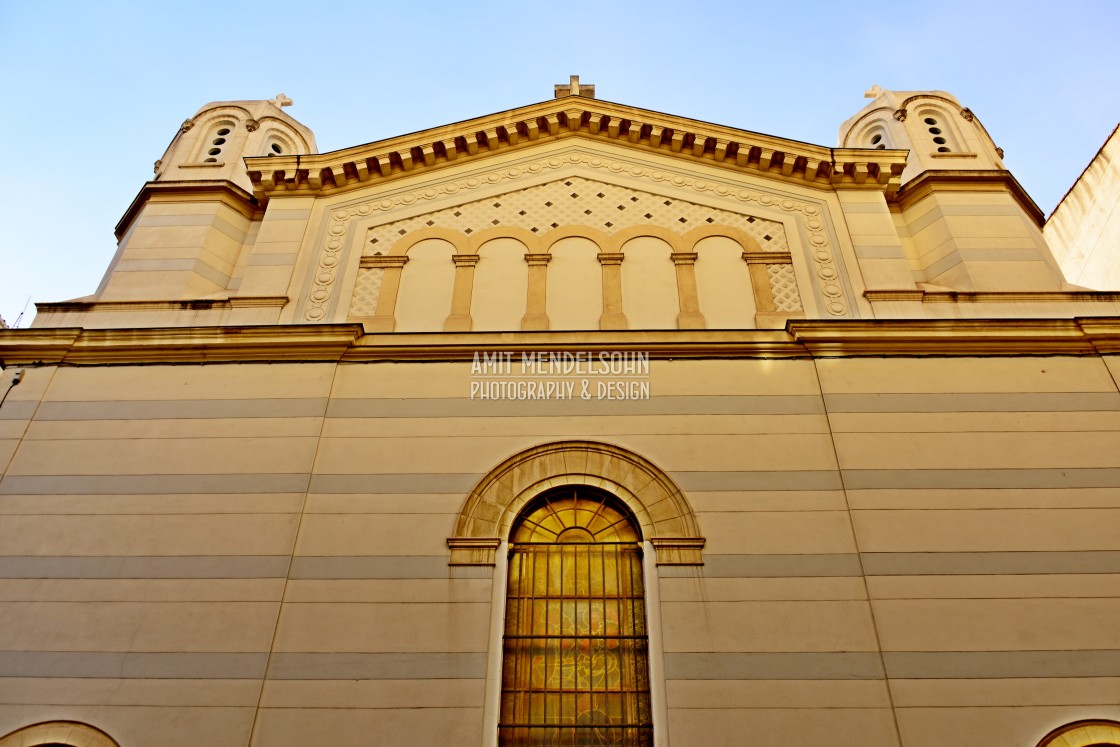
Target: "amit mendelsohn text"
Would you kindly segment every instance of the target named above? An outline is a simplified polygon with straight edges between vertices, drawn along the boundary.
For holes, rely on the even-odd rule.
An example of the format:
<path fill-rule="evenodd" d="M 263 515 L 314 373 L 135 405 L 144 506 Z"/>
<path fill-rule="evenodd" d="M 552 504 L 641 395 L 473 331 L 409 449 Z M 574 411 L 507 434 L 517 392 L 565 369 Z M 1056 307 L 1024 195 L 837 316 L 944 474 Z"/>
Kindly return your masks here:
<path fill-rule="evenodd" d="M 493 352 L 474 352 L 471 370 L 471 376 L 552 376 L 565 375 L 588 376 L 649 376 L 649 352 L 523 352 L 519 354 L 497 351 Z"/>

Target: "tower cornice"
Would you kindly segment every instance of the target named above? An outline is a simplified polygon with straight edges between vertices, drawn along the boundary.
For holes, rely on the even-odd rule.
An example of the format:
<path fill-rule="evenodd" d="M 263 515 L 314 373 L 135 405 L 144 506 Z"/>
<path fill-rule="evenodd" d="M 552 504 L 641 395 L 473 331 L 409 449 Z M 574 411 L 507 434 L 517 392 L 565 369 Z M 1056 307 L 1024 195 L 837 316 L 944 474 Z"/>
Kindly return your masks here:
<path fill-rule="evenodd" d="M 114 229 L 117 240 L 121 240 L 146 203 L 166 200 L 178 202 L 199 201 L 213 202 L 218 201 L 251 218 L 262 212 L 257 198 L 234 183 L 226 180 L 200 180 L 196 181 L 157 181 L 147 182 L 136 196 Z"/>

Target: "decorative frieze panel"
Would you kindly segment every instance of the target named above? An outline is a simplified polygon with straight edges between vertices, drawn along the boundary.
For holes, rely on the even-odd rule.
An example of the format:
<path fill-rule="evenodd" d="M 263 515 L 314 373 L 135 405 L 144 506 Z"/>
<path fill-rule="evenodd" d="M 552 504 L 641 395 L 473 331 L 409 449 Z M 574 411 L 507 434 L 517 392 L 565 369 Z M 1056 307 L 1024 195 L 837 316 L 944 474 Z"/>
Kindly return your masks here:
<path fill-rule="evenodd" d="M 511 226 L 542 234 L 562 226 L 580 225 L 590 227 L 609 235 L 637 225 L 657 226 L 681 233 L 708 224 L 717 223 L 738 228 L 752 236 L 763 250 L 788 251 L 784 227 L 777 222 L 636 190 L 628 187 L 576 177 L 565 179 L 469 203 L 371 228 L 367 233 L 363 253 L 367 255 L 382 251 L 408 233 L 419 229 L 437 227 L 459 231 L 468 236 L 496 226 Z"/>

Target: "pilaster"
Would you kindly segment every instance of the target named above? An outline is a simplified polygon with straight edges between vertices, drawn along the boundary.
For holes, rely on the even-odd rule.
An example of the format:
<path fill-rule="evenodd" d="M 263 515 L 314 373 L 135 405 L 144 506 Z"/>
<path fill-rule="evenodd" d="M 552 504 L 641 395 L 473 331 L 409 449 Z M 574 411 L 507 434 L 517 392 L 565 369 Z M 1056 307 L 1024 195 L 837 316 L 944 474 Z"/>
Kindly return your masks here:
<path fill-rule="evenodd" d="M 477 254 L 453 254 L 452 258 L 455 265 L 455 273 L 452 297 L 451 311 L 444 324 L 444 330 L 449 332 L 470 331 L 472 326 L 472 318 L 470 313 L 473 290 L 475 267 L 481 257 Z"/>
<path fill-rule="evenodd" d="M 695 271 L 695 263 L 699 254 L 695 252 L 672 252 L 670 257 L 675 266 L 680 311 L 677 318 L 678 328 L 683 329 L 702 329 L 706 327 L 706 322 L 699 308 L 697 287 Z"/>
<path fill-rule="evenodd" d="M 549 320 L 547 314 L 547 265 L 551 258 L 551 254 L 543 253 L 531 253 L 523 255 L 528 266 L 528 282 L 526 304 L 526 312 L 522 320 L 522 330 L 549 330 Z"/>
<path fill-rule="evenodd" d="M 609 253 L 599 253 L 597 257 L 602 267 L 603 305 L 603 312 L 600 318 L 600 329 L 626 329 L 628 325 L 622 306 L 622 286 L 621 265 L 625 255 L 619 251 Z"/>

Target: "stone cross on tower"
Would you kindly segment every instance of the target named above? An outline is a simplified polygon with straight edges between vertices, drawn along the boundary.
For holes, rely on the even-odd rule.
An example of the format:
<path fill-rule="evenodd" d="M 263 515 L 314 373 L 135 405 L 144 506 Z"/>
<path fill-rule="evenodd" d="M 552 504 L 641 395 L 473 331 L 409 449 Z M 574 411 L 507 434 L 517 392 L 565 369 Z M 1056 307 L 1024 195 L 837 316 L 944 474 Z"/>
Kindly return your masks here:
<path fill-rule="evenodd" d="M 554 87 L 554 98 L 560 98 L 571 95 L 595 98 L 595 86 L 592 84 L 580 84 L 579 75 L 572 75 L 568 84 L 556 84 Z"/>
<path fill-rule="evenodd" d="M 283 93 L 279 93 L 274 99 L 269 100 L 269 102 L 278 108 L 293 105 L 293 100 L 289 98 Z"/>
<path fill-rule="evenodd" d="M 873 99 L 878 97 L 879 95 L 883 93 L 883 89 L 879 85 L 875 84 L 863 94 L 865 98 Z"/>

